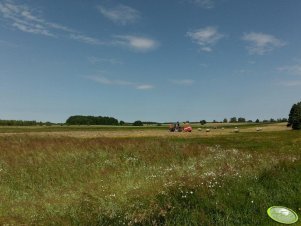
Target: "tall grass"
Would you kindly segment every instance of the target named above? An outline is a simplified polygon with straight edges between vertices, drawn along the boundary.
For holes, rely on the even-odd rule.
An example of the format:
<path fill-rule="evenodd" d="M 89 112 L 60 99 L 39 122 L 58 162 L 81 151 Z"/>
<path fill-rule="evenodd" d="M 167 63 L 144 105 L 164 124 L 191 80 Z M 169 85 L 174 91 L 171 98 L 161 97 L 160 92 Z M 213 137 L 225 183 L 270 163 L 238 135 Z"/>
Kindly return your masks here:
<path fill-rule="evenodd" d="M 234 225 L 278 225 L 266 216 L 266 209 L 272 205 L 286 205 L 300 214 L 301 202 L 301 151 L 300 132 L 280 132 L 238 134 L 219 137 L 195 138 L 75 138 L 65 137 L 18 135 L 0 137 L 0 224 L 17 225 L 21 224 L 64 225 Z"/>

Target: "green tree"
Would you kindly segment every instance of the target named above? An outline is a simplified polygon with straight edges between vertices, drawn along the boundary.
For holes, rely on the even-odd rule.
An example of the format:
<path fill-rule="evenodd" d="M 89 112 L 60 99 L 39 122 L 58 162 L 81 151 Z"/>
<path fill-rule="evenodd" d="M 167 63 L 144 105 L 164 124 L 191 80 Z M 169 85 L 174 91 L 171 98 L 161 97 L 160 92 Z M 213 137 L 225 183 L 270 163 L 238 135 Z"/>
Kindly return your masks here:
<path fill-rule="evenodd" d="M 200 123 L 201 125 L 205 125 L 207 123 L 206 120 L 201 120 Z"/>
<path fill-rule="evenodd" d="M 298 103 L 293 105 L 291 109 L 289 114 L 288 125 L 290 128 L 291 126 L 293 130 L 301 130 L 301 102 Z"/>
<path fill-rule="evenodd" d="M 289 120 L 287 118 L 283 118 L 282 117 L 281 122 L 287 122 Z"/>
<path fill-rule="evenodd" d="M 74 115 L 76 116 L 71 116 L 66 120 L 66 124 L 71 125 L 118 125 L 118 120 L 112 117 L 108 117 L 106 115 L 105 117 L 99 116 L 90 116 Z"/>
<path fill-rule="evenodd" d="M 261 121 L 258 119 L 257 118 L 255 122 L 258 123 Z"/>
<path fill-rule="evenodd" d="M 237 122 L 237 118 L 236 117 L 232 117 L 231 119 L 230 117 L 230 123 L 236 123 Z"/>
<path fill-rule="evenodd" d="M 293 104 L 293 106 L 291 108 L 289 115 L 288 122 L 287 126 L 290 127 L 292 126 L 294 112 L 296 111 L 297 105 L 298 104 Z"/>
<path fill-rule="evenodd" d="M 15 120 L 0 120 L 0 125 L 3 126 L 34 126 L 38 124 L 36 121 L 31 121 Z"/>
<path fill-rule="evenodd" d="M 242 117 L 239 117 L 238 120 L 238 122 L 246 122 L 246 119 Z"/>
<path fill-rule="evenodd" d="M 227 118 L 224 118 L 223 123 L 227 123 L 228 122 Z"/>
<path fill-rule="evenodd" d="M 134 122 L 133 125 L 134 126 L 143 126 L 143 125 L 142 121 L 138 120 Z"/>

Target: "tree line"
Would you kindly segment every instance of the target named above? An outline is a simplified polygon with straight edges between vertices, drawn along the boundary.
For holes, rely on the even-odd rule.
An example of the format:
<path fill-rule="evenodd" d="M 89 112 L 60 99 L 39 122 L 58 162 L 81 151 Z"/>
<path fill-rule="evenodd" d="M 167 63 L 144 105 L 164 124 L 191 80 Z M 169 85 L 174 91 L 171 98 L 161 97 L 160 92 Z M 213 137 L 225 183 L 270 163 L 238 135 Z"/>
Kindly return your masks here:
<path fill-rule="evenodd" d="M 54 123 L 48 122 L 38 122 L 34 120 L 30 121 L 26 120 L 0 120 L 0 126 L 34 126 L 41 125 L 39 126 L 46 125 L 51 125 Z"/>
<path fill-rule="evenodd" d="M 119 125 L 119 124 L 118 120 L 112 117 L 104 116 L 106 117 L 100 116 L 90 116 L 74 115 L 76 116 L 71 116 L 66 120 L 66 124 L 69 125 Z M 121 120 L 121 124 L 123 123 Z"/>
<path fill-rule="evenodd" d="M 226 118 L 225 117 L 223 121 L 220 121 L 214 120 L 211 122 L 216 123 L 246 123 L 246 122 L 250 123 L 254 122 L 255 123 L 262 123 L 260 122 L 267 123 L 283 122 L 287 122 L 289 120 L 286 118 L 282 118 L 274 119 L 272 118 L 268 120 L 262 120 L 256 119 L 255 121 L 249 120 L 244 119 L 246 118 L 240 117 L 231 117 L 229 120 Z M 207 121 L 205 120 L 201 120 L 198 122 L 203 125 L 207 123 Z"/>
<path fill-rule="evenodd" d="M 125 125 L 142 126 L 145 124 L 150 124 L 148 125 L 154 124 L 161 125 L 160 123 L 148 121 L 149 122 L 143 122 L 138 120 L 133 123 L 126 123 L 123 121 L 119 122 L 116 118 L 112 117 L 104 116 L 106 117 L 100 116 L 92 116 L 74 115 L 76 116 L 71 116 L 67 119 L 65 124 L 70 125 Z M 288 119 L 284 118 L 265 120 L 260 121 L 259 119 L 253 121 L 256 123 L 264 122 L 262 123 L 286 122 L 288 127 L 292 127 L 292 129 L 297 130 L 301 130 L 301 102 L 292 105 L 289 115 Z M 39 126 L 45 125 L 49 126 L 51 125 L 55 125 L 55 123 L 47 122 L 38 122 L 34 120 L 30 121 L 22 120 L 0 120 L 0 126 L 32 126 L 41 125 Z M 225 123 L 234 123 L 253 122 L 251 119 L 247 121 L 244 117 L 238 117 L 233 117 L 228 120 L 226 117 L 222 122 Z M 205 120 L 200 120 L 200 123 L 203 125 L 208 122 Z M 213 120 L 214 123 L 219 121 Z M 59 123 L 59 125 L 63 125 L 63 123 Z"/>

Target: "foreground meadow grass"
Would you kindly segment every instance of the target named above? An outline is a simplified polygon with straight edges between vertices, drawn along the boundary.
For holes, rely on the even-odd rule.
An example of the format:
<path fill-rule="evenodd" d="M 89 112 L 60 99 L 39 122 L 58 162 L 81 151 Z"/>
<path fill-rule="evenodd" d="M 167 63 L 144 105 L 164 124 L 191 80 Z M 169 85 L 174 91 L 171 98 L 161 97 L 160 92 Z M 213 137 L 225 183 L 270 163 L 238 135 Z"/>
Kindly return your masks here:
<path fill-rule="evenodd" d="M 28 225 L 279 225 L 267 217 L 266 212 L 267 208 L 273 205 L 283 205 L 293 209 L 301 216 L 301 133 L 293 131 L 279 131 L 277 132 L 252 132 L 209 137 L 202 136 L 117 138 L 102 137 L 90 138 L 45 135 L 43 136 L 20 134 L 0 137 L 0 224 L 15 225 L 23 224 Z"/>

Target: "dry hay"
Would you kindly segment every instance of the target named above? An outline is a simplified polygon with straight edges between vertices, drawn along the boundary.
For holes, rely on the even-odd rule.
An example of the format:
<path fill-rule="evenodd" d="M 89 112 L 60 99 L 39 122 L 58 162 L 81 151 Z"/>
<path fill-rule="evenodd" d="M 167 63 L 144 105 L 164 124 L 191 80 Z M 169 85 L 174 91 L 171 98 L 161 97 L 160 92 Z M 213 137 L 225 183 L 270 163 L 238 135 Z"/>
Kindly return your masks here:
<path fill-rule="evenodd" d="M 183 132 L 169 132 L 168 129 L 164 130 L 160 129 L 144 130 L 139 128 L 136 130 L 119 130 L 97 131 L 71 131 L 49 132 L 33 132 L 11 133 L 0 133 L 0 136 L 20 135 L 41 136 L 50 136 L 59 137 L 63 136 L 67 137 L 88 138 L 104 137 L 113 138 L 148 137 L 201 137 L 225 135 L 233 133 L 233 129 L 231 128 L 220 129 L 210 130 L 210 133 L 206 133 L 205 130 L 199 131 L 195 128 L 191 133 Z M 291 130 L 288 128 L 282 123 L 273 124 L 264 126 L 260 132 Z M 240 132 L 256 132 L 256 124 L 254 127 L 240 128 L 239 129 Z"/>

